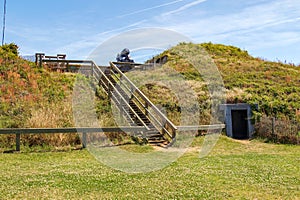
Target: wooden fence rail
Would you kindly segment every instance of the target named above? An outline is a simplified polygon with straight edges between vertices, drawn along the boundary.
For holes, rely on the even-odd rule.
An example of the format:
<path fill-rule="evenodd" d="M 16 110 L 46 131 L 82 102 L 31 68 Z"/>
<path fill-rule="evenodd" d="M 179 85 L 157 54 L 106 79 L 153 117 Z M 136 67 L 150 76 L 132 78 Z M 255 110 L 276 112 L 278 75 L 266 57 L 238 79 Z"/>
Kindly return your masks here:
<path fill-rule="evenodd" d="M 180 131 L 189 131 L 204 130 L 218 130 L 223 129 L 225 128 L 225 124 L 216 124 L 212 125 L 206 125 L 190 126 L 177 126 L 177 130 Z"/>
<path fill-rule="evenodd" d="M 98 133 L 113 132 L 117 133 L 126 132 L 134 132 L 147 131 L 147 129 L 143 126 L 137 126 L 135 127 L 106 127 L 102 128 L 96 127 L 81 127 L 75 128 L 77 127 L 65 128 L 8 128 L 0 129 L 0 134 L 4 135 L 15 134 L 16 136 L 16 151 L 20 151 L 20 144 L 21 134 L 48 134 L 67 133 L 65 134 L 72 133 L 82 133 L 82 147 L 85 148 L 87 143 L 86 139 L 86 135 L 89 133 Z M 188 126 L 179 126 L 177 127 L 179 131 L 184 131 L 207 130 L 214 130 L 226 128 L 224 124 L 216 124 L 214 125 L 210 125 Z"/>
<path fill-rule="evenodd" d="M 3 134 L 15 134 L 16 136 L 16 151 L 20 151 L 20 142 L 21 134 L 43 134 L 70 133 L 82 133 L 82 144 L 83 148 L 86 148 L 86 134 L 91 133 L 97 133 L 114 132 L 118 133 L 125 132 L 135 132 L 144 131 L 148 130 L 144 127 L 107 127 L 103 128 L 87 127 L 81 127 L 75 128 L 77 127 L 73 127 L 71 128 L 14 128 L 0 129 L 0 135 Z"/>

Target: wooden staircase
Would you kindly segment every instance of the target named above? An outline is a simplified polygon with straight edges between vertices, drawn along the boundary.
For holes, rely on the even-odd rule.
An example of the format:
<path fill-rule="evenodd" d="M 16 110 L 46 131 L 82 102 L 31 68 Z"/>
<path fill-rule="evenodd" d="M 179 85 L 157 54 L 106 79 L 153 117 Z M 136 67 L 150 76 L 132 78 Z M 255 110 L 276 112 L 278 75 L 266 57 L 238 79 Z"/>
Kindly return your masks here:
<path fill-rule="evenodd" d="M 58 69 L 62 72 L 74 72 L 83 74 L 89 77 L 93 77 L 104 90 L 111 99 L 124 118 L 133 129 L 139 127 L 144 127 L 146 131 L 134 133 L 133 137 L 137 139 L 137 141 L 142 141 L 151 145 L 166 147 L 170 146 L 175 142 L 177 127 L 152 103 L 129 79 L 125 74 L 128 71 L 134 68 L 141 70 L 155 67 L 151 64 L 122 63 L 114 62 L 110 62 L 110 66 L 98 66 L 94 61 L 88 60 L 72 60 L 56 59 L 54 60 L 41 56 L 35 62 L 41 66 L 43 65 L 52 70 L 56 70 Z"/>
<path fill-rule="evenodd" d="M 167 147 L 172 144 L 175 140 L 175 134 L 176 128 L 159 110 L 126 76 L 119 68 L 122 68 L 113 63 L 109 63 L 112 65 L 105 69 L 101 77 L 95 76 L 99 83 L 99 84 L 104 90 L 111 98 L 116 106 L 120 111 L 130 126 L 143 126 L 147 127 L 147 131 L 138 133 L 134 136 L 136 141 L 142 141 L 151 145 L 159 146 L 163 147 Z M 149 109 L 149 104 L 152 110 L 156 111 L 158 113 L 152 113 Z M 135 91 L 131 91 L 133 87 Z M 173 129 L 175 131 L 169 131 Z M 163 119 L 156 119 L 161 118 Z"/>
<path fill-rule="evenodd" d="M 51 70 L 66 72 L 80 73 L 94 78 L 112 100 L 112 101 L 122 114 L 123 118 L 127 121 L 130 128 L 126 127 L 127 132 L 134 133 L 133 137 L 150 144 L 163 147 L 170 147 L 176 140 L 177 131 L 213 130 L 220 130 L 225 128 L 225 124 L 204 125 L 194 126 L 180 126 L 176 127 L 125 75 L 126 71 L 134 69 L 143 70 L 154 68 L 154 65 L 150 63 L 145 64 L 127 63 L 110 62 L 110 66 L 98 66 L 93 60 L 68 60 L 60 59 L 58 54 L 56 60 L 49 59 L 43 54 L 37 54 L 40 56 L 36 56 L 36 62 L 40 67 L 44 66 Z M 156 66 L 158 61 L 154 61 Z M 163 59 L 166 61 L 167 57 Z M 114 130 L 119 128 L 115 127 Z"/>

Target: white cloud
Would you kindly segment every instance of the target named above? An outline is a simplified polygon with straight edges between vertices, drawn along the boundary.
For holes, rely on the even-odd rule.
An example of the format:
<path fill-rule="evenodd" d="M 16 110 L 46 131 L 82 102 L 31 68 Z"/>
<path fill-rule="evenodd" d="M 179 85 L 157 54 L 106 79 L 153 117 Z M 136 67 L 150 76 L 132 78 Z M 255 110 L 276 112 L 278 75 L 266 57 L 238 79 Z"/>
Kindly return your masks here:
<path fill-rule="evenodd" d="M 187 4 L 185 0 L 174 0 L 170 2 L 139 10 L 125 15 L 117 16 L 117 18 L 146 12 L 151 10 L 162 13 L 149 18 L 143 17 L 130 24 L 126 23 L 123 27 L 114 26 L 109 24 L 109 27 L 116 27 L 118 28 L 95 34 L 97 30 L 107 26 L 96 27 L 99 25 L 92 23 L 89 25 L 85 24 L 84 28 L 73 27 L 72 29 L 65 29 L 59 30 L 57 27 L 52 29 L 46 29 L 30 27 L 30 28 L 15 26 L 8 31 L 12 34 L 25 41 L 48 42 L 47 47 L 49 51 L 55 53 L 59 52 L 68 54 L 71 58 L 78 59 L 85 57 L 95 48 L 101 43 L 119 33 L 137 28 L 150 27 L 161 27 L 177 31 L 191 38 L 196 42 L 205 42 L 210 41 L 219 43 L 230 44 L 254 51 L 269 48 L 275 48 L 279 46 L 283 46 L 299 44 L 300 32 L 300 0 L 255 0 L 250 3 L 243 3 L 240 1 L 236 4 L 241 4 L 240 8 L 224 8 L 220 9 L 218 3 L 205 0 L 189 0 Z M 205 2 L 210 9 L 206 10 L 201 10 L 200 4 Z M 228 0 L 225 4 L 236 3 L 234 0 Z M 193 12 L 193 18 L 190 14 L 190 9 L 194 9 Z M 109 21 L 109 23 L 114 23 L 114 21 Z M 56 48 L 62 44 L 65 44 L 58 48 Z M 35 47 L 30 49 L 39 49 Z M 165 9 L 157 9 L 162 7 Z M 26 49 L 23 51 L 28 52 Z"/>
<path fill-rule="evenodd" d="M 226 15 L 216 15 L 212 17 L 199 19 L 189 20 L 181 19 L 177 20 L 173 18 L 174 24 L 169 24 L 169 27 L 173 29 L 188 35 L 194 38 L 204 37 L 208 37 L 212 38 L 216 37 L 225 39 L 231 36 L 239 34 L 247 34 L 251 32 L 278 27 L 289 28 L 294 23 L 298 22 L 300 19 L 300 3 L 291 5 L 291 4 L 284 5 L 284 1 L 273 2 L 266 4 L 262 4 L 250 7 L 235 13 L 231 13 Z"/>
<path fill-rule="evenodd" d="M 269 1 L 257 1 L 239 9 L 232 9 L 232 12 L 219 12 L 213 13 L 214 9 L 205 11 L 205 14 L 200 7 L 197 11 L 200 17 L 196 18 L 192 18 L 183 10 L 189 8 L 188 4 L 175 10 L 166 13 L 162 13 L 161 16 L 169 16 L 166 18 L 157 17 L 150 21 L 154 24 L 158 24 L 162 27 L 170 28 L 188 36 L 194 40 L 194 42 L 206 42 L 211 41 L 217 43 L 230 44 L 255 52 L 261 52 L 262 49 L 271 51 L 275 48 L 284 48 L 295 49 L 294 47 L 299 44 L 300 36 L 300 1 L 296 0 L 273 0 Z M 294 55 L 293 62 L 300 62 L 300 58 L 295 56 Z M 178 13 L 175 15 L 170 15 L 173 13 Z M 274 55 L 274 57 L 279 57 L 278 55 Z M 266 53 L 267 56 L 271 55 Z M 195 1 L 199 3 L 201 1 Z"/>
<path fill-rule="evenodd" d="M 300 35 L 300 30 L 289 30 L 295 24 L 300 22 L 300 2 L 292 0 L 277 0 L 266 3 L 266 2 L 256 4 L 237 11 L 233 13 L 229 13 L 225 15 L 214 15 L 211 17 L 205 17 L 197 19 L 186 19 L 179 15 L 171 15 L 171 14 L 183 12 L 187 9 L 200 3 L 205 2 L 205 0 L 199 0 L 185 5 L 175 10 L 166 13 L 162 13 L 161 16 L 166 15 L 170 18 L 168 21 L 160 20 L 159 18 L 155 18 L 139 21 L 130 25 L 97 34 L 85 40 L 82 40 L 63 47 L 66 51 L 79 56 L 76 52 L 83 52 L 79 49 L 87 49 L 91 50 L 106 39 L 111 37 L 119 33 L 147 25 L 150 27 L 161 27 L 177 31 L 188 36 L 197 42 L 205 42 L 209 41 L 227 44 L 233 44 L 248 49 L 260 49 L 269 47 L 270 48 L 299 41 Z"/>
<path fill-rule="evenodd" d="M 71 58 L 81 59 L 85 58 L 96 48 L 102 43 L 106 40 L 121 32 L 123 32 L 136 28 L 146 20 L 142 20 L 119 28 L 106 31 L 93 35 L 88 36 L 85 38 L 75 42 L 62 46 L 57 49 L 54 50 L 54 52 L 68 52 Z"/>
<path fill-rule="evenodd" d="M 143 9 L 138 10 L 127 14 L 118 16 L 119 18 L 132 15 L 141 13 L 152 10 L 167 6 L 178 3 L 183 1 L 185 0 L 175 0 L 177 1 L 173 1 L 168 3 L 162 4 L 155 6 Z"/>
<path fill-rule="evenodd" d="M 206 0 L 198 0 L 194 1 L 190 3 L 186 4 L 182 6 L 177 9 L 167 12 L 162 14 L 162 16 L 172 15 L 173 14 L 178 13 L 190 8 L 199 4 L 208 1 Z"/>
<path fill-rule="evenodd" d="M 103 65 L 107 63 L 112 60 L 115 60 L 116 54 L 124 48 L 129 48 L 130 50 L 137 51 L 147 49 L 159 49 L 164 50 L 179 43 L 184 41 L 186 42 L 191 41 L 187 37 L 177 32 L 171 30 L 156 28 L 144 28 L 142 29 L 135 29 L 115 36 L 105 41 L 94 50 L 90 55 L 90 59 L 95 60 L 99 64 Z"/>

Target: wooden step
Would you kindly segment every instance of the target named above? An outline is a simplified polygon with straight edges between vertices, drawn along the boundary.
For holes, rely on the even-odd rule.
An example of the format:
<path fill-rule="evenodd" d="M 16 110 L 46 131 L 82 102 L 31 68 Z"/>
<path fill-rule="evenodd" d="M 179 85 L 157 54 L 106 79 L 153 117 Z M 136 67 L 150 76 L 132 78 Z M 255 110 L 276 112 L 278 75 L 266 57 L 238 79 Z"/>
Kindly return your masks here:
<path fill-rule="evenodd" d="M 150 129 L 150 131 L 146 131 L 144 134 L 140 133 L 134 135 L 134 137 L 138 138 L 142 141 L 146 140 L 146 141 L 150 145 L 163 147 L 167 147 L 169 143 L 163 136 L 155 127 L 141 109 L 137 106 L 135 102 L 130 99 L 130 97 L 124 90 L 117 82 L 113 77 L 109 70 L 106 74 L 111 83 L 115 86 L 116 90 L 116 91 L 120 94 L 116 95 L 116 99 L 121 102 L 120 105 L 117 105 L 118 107 L 126 110 L 126 112 L 130 115 L 124 114 L 125 118 L 131 126 L 137 126 L 135 125 L 143 126 L 145 123 Z M 107 84 L 108 81 L 103 76 L 102 79 L 102 83 Z M 143 122 L 143 123 L 138 120 L 134 113 L 135 112 L 138 116 Z M 109 88 L 105 88 L 103 84 L 102 88 L 108 93 Z M 128 102 L 124 103 L 124 98 Z M 129 108 L 130 106 L 132 110 Z"/>

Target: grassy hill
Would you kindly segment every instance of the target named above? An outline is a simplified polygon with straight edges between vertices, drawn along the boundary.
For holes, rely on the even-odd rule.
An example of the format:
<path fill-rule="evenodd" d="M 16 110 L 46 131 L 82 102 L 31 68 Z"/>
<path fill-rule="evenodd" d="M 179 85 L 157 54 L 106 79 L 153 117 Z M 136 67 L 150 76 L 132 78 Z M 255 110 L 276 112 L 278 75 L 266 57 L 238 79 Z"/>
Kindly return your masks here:
<path fill-rule="evenodd" d="M 299 158 L 300 146 L 288 145 L 266 144 L 257 140 L 245 141 L 234 140 L 225 136 L 221 136 L 211 153 L 205 158 L 199 158 L 199 151 L 203 146 L 205 137 L 196 137 L 188 151 L 182 157 L 160 170 L 147 173 L 128 174 L 111 168 L 99 162 L 88 150 L 76 151 L 0 154 L 0 187 L 1 199 L 81 199 L 85 198 L 94 199 L 235 199 L 299 199 L 300 193 Z M 11 127 L 64 127 L 73 125 L 71 101 L 71 94 L 76 75 L 50 72 L 20 58 L 16 45 L 11 44 L 0 47 L 0 128 Z M 233 103 L 237 102 L 260 103 L 260 109 L 256 112 L 258 132 L 266 133 L 268 130 L 263 131 L 267 119 L 274 116 L 285 126 L 295 120 L 299 125 L 299 68 L 285 64 L 265 61 L 261 59 L 251 57 L 247 52 L 235 47 L 206 43 L 208 44 L 181 44 L 175 48 L 184 49 L 205 48 L 209 53 L 218 67 L 225 84 L 227 101 Z M 197 93 L 199 104 L 203 110 L 202 123 L 210 116 L 209 107 L 210 103 L 207 88 L 200 75 L 183 59 L 173 53 L 174 48 L 162 53 L 169 56 L 169 61 L 164 65 L 174 68 L 186 77 L 187 81 Z M 164 106 L 172 113 L 170 117 L 176 119 L 178 112 L 177 102 L 172 99 L 173 95 L 171 90 L 161 85 L 153 85 L 149 84 L 142 87 L 145 93 L 155 102 Z M 22 141 L 27 145 L 45 144 L 62 145 L 76 143 L 77 134 L 69 137 L 59 134 L 54 136 L 22 136 Z M 109 102 L 103 91 L 98 90 L 98 114 L 109 116 L 110 108 Z M 3 146 L 13 145 L 14 140 L 13 136 L 0 136 L 0 153 Z M 145 149 L 138 145 L 127 145 L 122 149 L 131 151 Z M 292 135 L 299 139 L 299 133 L 290 131 L 288 141 L 276 140 L 280 142 L 294 141 Z M 275 137 L 271 135 L 260 135 L 264 137 Z M 288 131 L 285 127 L 283 135 Z M 153 95 L 155 91 L 159 95 Z"/>
<path fill-rule="evenodd" d="M 45 69 L 37 67 L 34 63 L 26 61 L 19 57 L 18 52 L 18 46 L 14 44 L 9 44 L 0 47 L 0 128 L 42 127 L 67 127 L 73 125 L 71 104 L 69 100 L 75 78 L 74 75 L 50 72 Z M 31 136 L 27 137 L 23 136 L 24 140 L 27 140 L 28 144 L 40 144 L 53 142 L 57 143 L 59 141 L 48 136 L 36 138 L 35 136 Z M 0 146 L 10 144 L 12 144 L 14 140 L 13 136 L 0 136 Z M 69 143 L 68 139 L 61 138 L 61 142 Z"/>
<path fill-rule="evenodd" d="M 205 49 L 217 66 L 223 79 L 226 90 L 226 99 L 228 103 L 233 103 L 246 102 L 252 104 L 257 103 L 259 104 L 261 113 L 271 116 L 278 117 L 286 117 L 292 119 L 299 119 L 299 115 L 297 112 L 300 108 L 300 67 L 296 67 L 292 65 L 275 62 L 271 62 L 250 56 L 247 51 L 244 51 L 236 47 L 210 43 L 198 44 L 187 44 L 183 43 L 175 47 L 178 49 L 191 49 L 197 47 Z M 168 60 L 167 64 L 175 69 L 185 76 L 189 80 L 194 80 L 199 81 L 200 74 L 183 58 L 173 53 L 173 47 L 159 56 L 168 55 Z"/>
<path fill-rule="evenodd" d="M 300 118 L 300 67 L 278 62 L 271 62 L 252 57 L 248 52 L 235 47 L 209 43 L 199 44 L 183 43 L 162 53 L 159 57 L 167 55 L 169 61 L 164 65 L 173 68 L 184 76 L 191 87 L 197 94 L 201 112 L 200 124 L 205 124 L 209 122 L 211 101 L 208 92 L 206 83 L 202 80 L 201 75 L 186 60 L 174 52 L 184 50 L 204 49 L 216 64 L 224 82 L 226 90 L 226 102 L 231 103 L 242 102 L 259 105 L 259 110 L 254 111 L 258 136 L 276 142 L 297 144 L 300 140 L 299 126 Z M 23 127 L 66 127 L 73 126 L 71 96 L 76 75 L 50 72 L 45 69 L 37 67 L 34 63 L 23 60 L 18 54 L 18 48 L 14 43 L 0 47 L 0 128 Z M 147 84 L 141 88 L 150 99 L 156 103 L 164 106 L 168 112 L 170 117 L 175 123 L 179 123 L 178 119 L 179 113 L 178 103 L 173 101 L 174 93 L 164 86 Z M 32 136 L 27 140 L 29 145 L 49 143 L 54 144 L 78 143 L 78 138 L 59 135 L 54 139 L 50 136 L 45 136 L 41 138 Z M 99 100 L 97 110 L 99 115 L 111 116 L 109 102 L 101 90 L 98 94 Z M 275 136 L 271 131 L 271 117 L 277 117 L 276 125 L 277 129 Z M 0 136 L 0 144 L 13 143 L 14 138 Z"/>
<path fill-rule="evenodd" d="M 198 99 L 200 106 L 203 110 L 209 109 L 209 102 L 206 83 L 201 80 L 201 76 L 189 62 L 184 58 L 178 55 L 178 52 L 182 50 L 188 51 L 192 49 L 195 51 L 198 49 L 205 50 L 216 65 L 222 77 L 226 91 L 226 99 L 227 103 L 248 103 L 252 105 L 259 104 L 259 110 L 254 110 L 254 120 L 256 121 L 257 135 L 278 142 L 284 142 L 299 143 L 300 132 L 299 128 L 300 116 L 300 68 L 291 64 L 286 64 L 279 62 L 272 62 L 257 58 L 252 57 L 248 52 L 236 47 L 210 43 L 196 44 L 188 43 L 183 43 L 162 53 L 159 57 L 168 56 L 168 61 L 165 65 L 173 68 L 180 73 L 190 82 L 191 86 L 198 94 Z M 271 135 L 271 121 L 272 116 L 276 118 L 276 125 L 277 131 L 276 135 Z M 204 119 L 209 116 L 209 112 L 203 112 Z M 150 95 L 152 93 L 145 91 Z"/>

